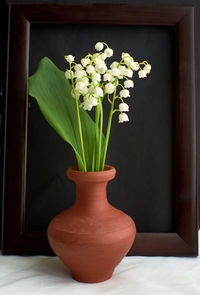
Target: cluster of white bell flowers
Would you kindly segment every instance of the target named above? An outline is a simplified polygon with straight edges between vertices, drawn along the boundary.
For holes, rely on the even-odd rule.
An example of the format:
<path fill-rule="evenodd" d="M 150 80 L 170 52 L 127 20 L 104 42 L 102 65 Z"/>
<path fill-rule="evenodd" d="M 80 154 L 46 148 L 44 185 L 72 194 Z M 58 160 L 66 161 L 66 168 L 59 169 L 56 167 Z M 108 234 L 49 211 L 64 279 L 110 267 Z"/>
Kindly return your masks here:
<path fill-rule="evenodd" d="M 115 112 L 119 112 L 119 123 L 129 121 L 127 113 L 129 110 L 129 105 L 123 100 L 131 96 L 129 89 L 134 87 L 134 83 L 132 79 L 134 72 L 138 72 L 139 78 L 144 78 L 151 72 L 151 65 L 146 61 L 140 62 L 136 62 L 129 53 L 122 53 L 120 62 L 115 61 L 110 64 L 110 66 L 106 63 L 107 59 L 113 56 L 113 50 L 104 42 L 99 42 L 94 46 L 97 52 L 93 54 L 88 54 L 83 58 L 82 58 L 80 63 L 75 63 L 75 57 L 71 55 L 64 56 L 69 64 L 69 69 L 66 70 L 65 75 L 66 78 L 71 80 L 72 88 L 72 95 L 76 100 L 80 100 L 80 105 L 84 110 L 91 111 L 93 107 L 99 105 L 106 98 L 113 107 L 115 100 L 119 100 L 118 108 L 112 108 L 112 114 Z"/>

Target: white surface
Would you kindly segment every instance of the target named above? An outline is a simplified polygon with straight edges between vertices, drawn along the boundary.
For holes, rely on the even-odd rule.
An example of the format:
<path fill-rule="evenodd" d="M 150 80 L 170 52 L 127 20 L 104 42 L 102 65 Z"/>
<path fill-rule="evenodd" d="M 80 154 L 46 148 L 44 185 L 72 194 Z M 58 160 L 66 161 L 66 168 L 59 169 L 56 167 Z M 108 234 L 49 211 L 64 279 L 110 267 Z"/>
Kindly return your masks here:
<path fill-rule="evenodd" d="M 13 294 L 18 295 L 37 295 L 41 294 L 56 295 L 98 295 L 102 294 L 107 295 L 164 295 L 168 294 L 173 295 L 180 295 L 184 294 L 191 295 L 200 295 L 200 257 L 194 258 L 158 257 L 125 257 L 121 263 L 116 269 L 113 276 L 110 280 L 96 284 L 89 284 L 77 282 L 72 279 L 68 270 L 57 257 L 34 256 L 32 257 L 6 256 L 0 256 L 0 295 L 7 295 Z"/>

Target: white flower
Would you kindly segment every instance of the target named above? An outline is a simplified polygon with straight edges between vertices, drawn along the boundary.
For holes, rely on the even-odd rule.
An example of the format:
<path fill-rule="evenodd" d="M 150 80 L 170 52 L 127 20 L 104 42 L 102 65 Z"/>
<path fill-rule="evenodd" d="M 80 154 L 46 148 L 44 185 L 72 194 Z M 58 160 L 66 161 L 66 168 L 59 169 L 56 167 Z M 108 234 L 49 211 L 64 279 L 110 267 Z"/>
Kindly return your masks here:
<path fill-rule="evenodd" d="M 84 83 L 86 87 L 87 86 L 89 85 L 89 79 L 87 77 L 83 77 L 80 81 Z M 78 82 L 79 82 L 79 81 L 78 80 Z"/>
<path fill-rule="evenodd" d="M 119 69 L 117 68 L 113 68 L 111 71 L 111 75 L 118 77 L 121 75 L 119 74 L 121 74 Z"/>
<path fill-rule="evenodd" d="M 65 56 L 65 59 L 70 63 L 72 63 L 74 60 L 74 56 L 70 55 L 66 55 L 68 56 Z"/>
<path fill-rule="evenodd" d="M 69 70 L 66 70 L 65 75 L 66 79 L 71 79 L 71 74 L 73 78 L 73 72 Z"/>
<path fill-rule="evenodd" d="M 98 96 L 103 97 L 103 92 L 102 88 L 98 87 L 94 89 L 94 96 L 96 97 L 100 97 Z"/>
<path fill-rule="evenodd" d="M 88 89 L 89 88 L 85 87 L 79 92 L 83 95 L 89 94 L 88 93 Z"/>
<path fill-rule="evenodd" d="M 77 82 L 75 87 L 77 91 L 81 92 L 85 87 L 85 83 L 81 82 Z"/>
<path fill-rule="evenodd" d="M 81 60 L 81 64 L 85 67 L 88 65 L 89 61 L 89 59 L 84 58 L 82 59 Z"/>
<path fill-rule="evenodd" d="M 99 104 L 96 97 L 92 96 L 90 99 L 90 103 L 94 106 L 98 105 Z"/>
<path fill-rule="evenodd" d="M 112 94 L 114 91 L 115 90 L 115 86 L 111 83 L 107 83 L 105 86 L 105 93 Z"/>
<path fill-rule="evenodd" d="M 119 116 L 119 121 L 117 122 L 122 123 L 128 121 L 129 121 L 128 115 L 125 113 L 120 113 Z"/>
<path fill-rule="evenodd" d="M 86 76 L 86 72 L 83 70 L 78 70 L 76 71 L 74 76 L 79 79 L 85 77 Z"/>
<path fill-rule="evenodd" d="M 95 73 L 92 78 L 93 78 L 94 83 L 95 82 L 97 82 L 101 81 L 101 75 L 99 73 Z"/>
<path fill-rule="evenodd" d="M 96 65 L 102 62 L 102 60 L 99 56 L 94 58 L 94 62 Z"/>
<path fill-rule="evenodd" d="M 84 110 L 86 110 L 90 111 L 94 105 L 95 106 L 98 105 L 98 101 L 97 101 L 96 97 L 90 96 L 92 97 L 88 97 L 88 96 L 87 94 L 84 98 L 84 102 L 80 104 L 80 107 L 83 107 Z"/>
<path fill-rule="evenodd" d="M 106 48 L 104 52 L 107 56 L 107 57 L 111 57 L 113 54 L 113 50 L 110 48 Z"/>
<path fill-rule="evenodd" d="M 80 64 L 76 64 L 74 67 L 75 71 L 78 71 L 83 69 L 82 65 Z"/>
<path fill-rule="evenodd" d="M 130 55 L 131 54 L 127 53 L 122 52 L 121 56 L 123 60 L 125 57 L 129 57 Z"/>
<path fill-rule="evenodd" d="M 83 107 L 84 111 L 85 110 L 91 111 L 91 110 L 93 106 L 90 102 L 90 100 L 89 99 L 85 100 L 82 104 L 81 102 L 80 107 Z"/>
<path fill-rule="evenodd" d="M 104 46 L 102 42 L 97 42 L 95 46 L 95 48 L 97 51 L 101 51 L 102 50 Z"/>
<path fill-rule="evenodd" d="M 147 72 L 144 70 L 140 70 L 138 73 L 139 78 L 145 78 L 147 76 Z"/>
<path fill-rule="evenodd" d="M 72 89 L 71 92 L 72 97 L 73 97 L 78 100 L 80 95 L 80 92 L 78 90 L 74 89 Z"/>
<path fill-rule="evenodd" d="M 112 63 L 110 67 L 111 69 L 116 68 L 119 64 L 119 63 L 115 61 L 115 62 Z"/>
<path fill-rule="evenodd" d="M 128 112 L 129 111 L 129 107 L 128 104 L 124 103 L 120 103 L 119 106 L 120 113 L 121 112 Z"/>
<path fill-rule="evenodd" d="M 119 67 L 120 73 L 123 77 L 124 76 L 126 72 L 127 68 L 125 66 L 121 66 L 121 64 Z"/>
<path fill-rule="evenodd" d="M 133 76 L 133 71 L 130 69 L 126 69 L 124 75 L 130 78 Z"/>
<path fill-rule="evenodd" d="M 90 74 L 94 73 L 95 69 L 92 65 L 88 65 L 90 66 L 87 66 L 86 71 Z"/>
<path fill-rule="evenodd" d="M 130 97 L 130 95 L 129 90 L 125 89 L 124 89 L 120 91 L 120 96 L 125 98 Z"/>
<path fill-rule="evenodd" d="M 133 88 L 134 86 L 134 82 L 131 80 L 126 80 L 124 83 L 124 87 L 127 88 Z"/>
<path fill-rule="evenodd" d="M 94 86 L 92 85 L 91 84 L 88 90 L 91 95 L 94 91 Z"/>
<path fill-rule="evenodd" d="M 133 70 L 136 71 L 139 69 L 139 63 L 138 62 L 134 62 L 130 65 Z"/>
<path fill-rule="evenodd" d="M 127 66 L 131 66 L 131 65 L 133 62 L 133 60 L 131 56 L 128 56 L 124 58 L 124 62 Z"/>
<path fill-rule="evenodd" d="M 113 76 L 109 73 L 111 72 L 106 72 L 103 77 L 105 82 L 106 81 L 112 82 L 113 80 Z"/>
<path fill-rule="evenodd" d="M 75 90 L 79 92 L 79 93 L 84 95 L 88 93 L 88 89 L 86 84 L 83 82 L 77 82 L 75 88 L 77 89 Z"/>
<path fill-rule="evenodd" d="M 146 67 L 143 68 L 144 72 L 145 70 L 147 74 L 149 74 L 151 70 L 151 66 L 152 65 L 148 64 L 144 66 Z"/>
<path fill-rule="evenodd" d="M 107 68 L 107 67 L 104 61 L 100 60 L 102 61 L 98 63 L 95 67 L 96 71 L 101 74 L 104 74 L 106 72 Z"/>
<path fill-rule="evenodd" d="M 101 54 L 101 59 L 104 60 L 108 57 L 106 53 L 105 52 Z"/>

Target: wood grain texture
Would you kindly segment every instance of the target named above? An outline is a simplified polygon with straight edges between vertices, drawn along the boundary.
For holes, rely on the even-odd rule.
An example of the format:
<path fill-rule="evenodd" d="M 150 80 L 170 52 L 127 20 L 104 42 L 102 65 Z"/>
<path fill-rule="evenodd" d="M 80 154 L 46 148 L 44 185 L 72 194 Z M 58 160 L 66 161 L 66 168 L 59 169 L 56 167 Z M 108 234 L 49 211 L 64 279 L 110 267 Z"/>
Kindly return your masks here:
<path fill-rule="evenodd" d="M 10 45 L 8 75 L 5 141 L 4 179 L 3 210 L 3 254 L 44 254 L 49 255 L 53 254 L 48 244 L 46 233 L 28 233 L 24 231 L 25 218 L 26 154 L 27 130 L 27 86 L 29 50 L 29 23 L 36 23 L 44 24 L 49 23 L 93 24 L 140 25 L 163 25 L 173 26 L 175 30 L 175 39 L 176 49 L 174 53 L 175 57 L 176 87 L 176 217 L 176 232 L 170 233 L 137 233 L 135 242 L 128 255 L 135 255 L 194 256 L 198 255 L 197 176 L 196 101 L 195 51 L 195 11 L 194 7 L 174 6 L 145 6 L 123 5 L 81 5 L 29 4 L 23 5 L 15 4 L 10 6 Z"/>

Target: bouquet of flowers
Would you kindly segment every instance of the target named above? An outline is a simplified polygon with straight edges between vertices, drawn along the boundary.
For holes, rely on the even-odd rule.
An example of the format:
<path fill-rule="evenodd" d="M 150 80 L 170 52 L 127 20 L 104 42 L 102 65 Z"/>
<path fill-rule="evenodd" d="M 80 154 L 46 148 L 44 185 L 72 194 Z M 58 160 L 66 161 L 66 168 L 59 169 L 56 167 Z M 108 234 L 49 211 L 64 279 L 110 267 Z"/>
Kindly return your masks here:
<path fill-rule="evenodd" d="M 77 160 L 79 171 L 102 171 L 104 168 L 109 140 L 113 115 L 118 113 L 118 122 L 123 123 L 129 121 L 127 113 L 130 109 L 126 99 L 130 96 L 129 89 L 134 87 L 134 83 L 132 79 L 133 73 L 137 71 L 139 78 L 144 78 L 151 72 L 151 65 L 146 61 L 139 62 L 135 61 L 129 53 L 122 53 L 120 62 L 115 61 L 108 64 L 107 59 L 113 56 L 113 50 L 104 42 L 98 42 L 95 46 L 96 52 L 93 54 L 88 54 L 78 63 L 75 62 L 75 57 L 71 55 L 64 56 L 69 66 L 65 73 L 61 71 L 47 58 L 43 58 L 37 71 L 33 76 L 29 78 L 29 93 L 36 99 L 43 114 L 52 127 L 56 130 L 61 137 L 70 144 L 74 150 Z M 103 133 L 103 125 L 105 121 L 103 110 L 103 103 L 110 103 L 110 110 L 108 119 L 106 123 L 107 126 L 106 137 Z M 95 107 L 95 122 L 87 113 Z"/>

